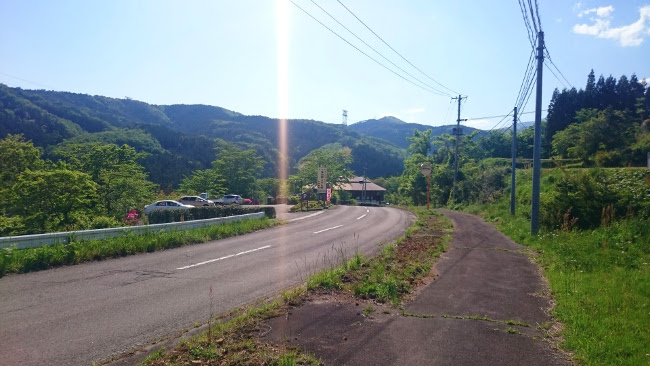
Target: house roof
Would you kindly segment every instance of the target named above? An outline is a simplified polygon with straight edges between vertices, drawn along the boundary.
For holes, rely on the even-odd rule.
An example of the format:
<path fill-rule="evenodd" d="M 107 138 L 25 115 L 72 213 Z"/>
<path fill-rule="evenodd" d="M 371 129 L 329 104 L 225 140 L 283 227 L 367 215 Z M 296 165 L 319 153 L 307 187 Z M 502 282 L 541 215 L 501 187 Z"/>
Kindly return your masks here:
<path fill-rule="evenodd" d="M 347 191 L 362 191 L 364 184 L 363 185 L 364 177 L 354 177 L 349 179 L 349 183 L 341 184 L 341 189 Z M 386 189 L 372 182 L 366 178 L 365 181 L 365 191 L 386 191 Z"/>

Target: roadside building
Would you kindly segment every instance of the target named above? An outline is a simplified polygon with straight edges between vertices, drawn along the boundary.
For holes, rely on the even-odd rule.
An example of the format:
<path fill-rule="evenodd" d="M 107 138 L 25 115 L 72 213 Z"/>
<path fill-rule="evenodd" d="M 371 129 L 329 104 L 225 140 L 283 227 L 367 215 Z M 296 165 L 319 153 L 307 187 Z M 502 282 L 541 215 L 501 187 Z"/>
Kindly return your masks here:
<path fill-rule="evenodd" d="M 354 177 L 349 179 L 349 183 L 341 184 L 340 189 L 349 192 L 352 198 L 356 200 L 360 203 L 377 205 L 384 201 L 384 196 L 386 189 L 372 182 L 368 179 L 363 177 Z"/>

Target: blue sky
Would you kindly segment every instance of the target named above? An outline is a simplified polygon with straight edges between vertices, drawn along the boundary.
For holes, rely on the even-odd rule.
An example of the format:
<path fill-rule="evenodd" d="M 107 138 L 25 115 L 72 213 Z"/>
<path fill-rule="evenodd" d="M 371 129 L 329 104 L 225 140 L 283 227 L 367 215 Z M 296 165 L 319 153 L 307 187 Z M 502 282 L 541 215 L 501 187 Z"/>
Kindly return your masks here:
<path fill-rule="evenodd" d="M 312 119 L 339 124 L 343 108 L 348 110 L 348 123 L 390 115 L 407 121 L 431 125 L 455 124 L 456 108 L 449 96 L 437 95 L 416 87 L 370 60 L 286 0 L 190 1 L 20 1 L 0 1 L 0 82 L 14 87 L 67 91 L 120 98 L 128 97 L 154 104 L 210 104 L 250 115 Z M 461 118 L 471 118 L 465 124 L 484 129 L 493 128 L 502 118 L 471 120 L 478 117 L 503 115 L 513 108 L 531 50 L 518 1 L 425 0 L 421 1 L 340 0 L 401 55 L 438 82 L 468 98 L 463 103 Z M 547 47 L 555 64 L 574 87 L 584 87 L 588 71 L 618 77 L 635 73 L 639 79 L 650 78 L 650 0 L 539 1 L 539 10 Z M 373 52 L 314 5 L 314 1 L 396 65 L 429 84 L 451 94 L 408 65 L 363 26 L 335 0 L 293 0 L 298 5 L 358 47 L 398 73 L 402 72 Z M 544 72 L 543 109 L 547 108 L 553 89 L 564 87 L 545 67 Z M 522 116 L 522 121 L 533 121 L 533 113 Z M 525 110 L 533 111 L 534 95 Z"/>

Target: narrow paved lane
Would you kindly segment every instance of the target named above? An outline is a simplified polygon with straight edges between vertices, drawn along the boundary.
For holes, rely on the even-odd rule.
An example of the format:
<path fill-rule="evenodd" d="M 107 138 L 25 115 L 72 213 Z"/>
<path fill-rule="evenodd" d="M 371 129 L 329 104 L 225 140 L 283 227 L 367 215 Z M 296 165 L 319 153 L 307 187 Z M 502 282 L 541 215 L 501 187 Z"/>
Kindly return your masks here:
<path fill-rule="evenodd" d="M 8 365 L 88 365 L 192 326 L 194 322 L 207 320 L 210 305 L 209 288 L 214 290 L 214 312 L 219 313 L 255 301 L 301 281 L 309 274 L 325 266 L 338 263 L 341 253 L 351 256 L 357 251 L 368 254 L 377 253 L 379 243 L 395 240 L 413 223 L 414 216 L 406 211 L 390 208 L 341 207 L 318 214 L 301 214 L 289 219 L 290 224 L 237 237 L 165 251 L 0 278 L 0 363 Z"/>
<path fill-rule="evenodd" d="M 553 324 L 549 311 L 551 304 L 545 284 L 536 264 L 530 261 L 525 252 L 526 248 L 516 243 L 476 216 L 458 212 L 440 210 L 454 222 L 454 233 L 447 250 L 433 267 L 439 276 L 420 290 L 412 301 L 404 304 L 401 310 L 375 311 L 368 317 L 360 312 L 359 302 L 320 301 L 307 303 L 292 309 L 289 316 L 273 318 L 267 322 L 273 330 L 268 334 L 270 339 L 306 349 L 324 360 L 326 365 L 370 365 L 374 366 L 411 365 L 475 365 L 490 366 L 513 365 L 571 365 L 569 358 L 553 348 L 552 339 L 547 339 L 549 329 Z"/>

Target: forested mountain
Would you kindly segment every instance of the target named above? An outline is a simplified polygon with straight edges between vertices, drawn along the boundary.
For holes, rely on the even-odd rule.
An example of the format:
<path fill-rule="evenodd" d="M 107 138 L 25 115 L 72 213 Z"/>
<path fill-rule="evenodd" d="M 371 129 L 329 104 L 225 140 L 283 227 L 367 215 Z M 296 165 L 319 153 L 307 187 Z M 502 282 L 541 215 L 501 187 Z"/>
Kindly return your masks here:
<path fill-rule="evenodd" d="M 207 169 L 215 158 L 215 149 L 222 140 L 245 148 L 252 148 L 264 159 L 264 165 L 259 177 L 271 177 L 277 174 L 279 120 L 266 117 L 244 115 L 223 108 L 203 105 L 180 105 L 158 106 L 128 99 L 120 99 L 65 92 L 12 88 L 0 83 L 0 137 L 4 138 L 8 134 L 23 134 L 26 140 L 31 140 L 35 146 L 43 148 L 46 158 L 57 160 L 68 145 L 91 142 L 126 144 L 149 155 L 141 162 L 152 181 L 164 188 L 177 187 L 184 176 L 189 176 L 194 170 Z M 314 150 L 329 144 L 338 144 L 349 149 L 353 160 L 350 168 L 361 174 L 364 170 L 371 177 L 401 174 L 405 150 L 379 139 L 367 136 L 345 127 L 312 120 L 288 120 L 288 159 L 291 170 L 295 173 L 299 160 Z"/>
<path fill-rule="evenodd" d="M 394 117 L 387 116 L 380 119 L 372 119 L 358 122 L 350 125 L 348 128 L 363 134 L 386 140 L 399 147 L 405 149 L 409 147 L 410 143 L 405 138 L 413 136 L 414 130 L 423 131 L 430 129 L 432 130 L 432 136 L 440 136 L 444 134 L 452 134 L 456 125 L 434 126 L 425 125 L 414 123 L 408 123 Z M 471 127 L 463 126 L 463 133 L 470 134 L 477 130 Z"/>

